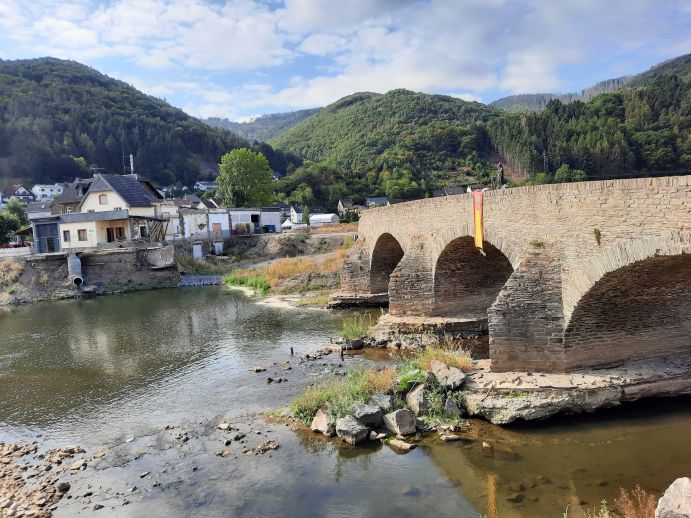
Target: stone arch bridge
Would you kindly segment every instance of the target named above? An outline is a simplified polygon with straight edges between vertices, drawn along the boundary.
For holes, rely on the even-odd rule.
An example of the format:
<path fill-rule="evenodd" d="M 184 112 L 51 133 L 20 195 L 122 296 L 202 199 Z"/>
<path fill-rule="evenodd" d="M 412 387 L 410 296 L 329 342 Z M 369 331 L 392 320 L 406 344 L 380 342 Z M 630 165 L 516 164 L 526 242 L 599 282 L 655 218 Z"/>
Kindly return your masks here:
<path fill-rule="evenodd" d="M 563 372 L 579 368 L 615 365 L 634 359 L 691 353 L 691 175 L 536 186 L 484 192 L 484 257 L 475 247 L 471 194 L 419 200 L 366 211 L 359 222 L 359 239 L 348 254 L 342 273 L 341 300 L 360 304 L 388 301 L 390 318 L 396 319 L 486 322 L 493 372 L 517 370 Z"/>

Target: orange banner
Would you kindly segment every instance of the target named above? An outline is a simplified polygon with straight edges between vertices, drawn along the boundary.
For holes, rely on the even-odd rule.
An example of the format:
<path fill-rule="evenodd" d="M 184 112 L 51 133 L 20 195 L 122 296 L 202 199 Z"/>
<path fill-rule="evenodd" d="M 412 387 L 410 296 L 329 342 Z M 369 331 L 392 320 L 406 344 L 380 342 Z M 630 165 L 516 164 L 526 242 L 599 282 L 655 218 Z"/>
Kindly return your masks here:
<path fill-rule="evenodd" d="M 475 246 L 483 252 L 483 191 L 475 191 L 473 194 L 473 212 L 474 218 L 475 240 Z"/>

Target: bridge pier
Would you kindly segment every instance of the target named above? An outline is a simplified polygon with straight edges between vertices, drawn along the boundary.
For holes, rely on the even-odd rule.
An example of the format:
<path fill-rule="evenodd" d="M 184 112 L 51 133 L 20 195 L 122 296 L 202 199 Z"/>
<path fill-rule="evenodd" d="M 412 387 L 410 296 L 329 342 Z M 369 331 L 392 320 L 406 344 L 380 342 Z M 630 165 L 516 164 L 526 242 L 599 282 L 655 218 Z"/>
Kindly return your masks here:
<path fill-rule="evenodd" d="M 488 323 L 492 372 L 516 371 L 563 372 L 565 368 L 565 354 L 563 342 L 563 331 L 564 321 L 562 307 L 561 263 L 558 258 L 552 257 L 544 248 L 544 243 L 529 250 L 527 256 L 513 273 L 488 311 Z"/>

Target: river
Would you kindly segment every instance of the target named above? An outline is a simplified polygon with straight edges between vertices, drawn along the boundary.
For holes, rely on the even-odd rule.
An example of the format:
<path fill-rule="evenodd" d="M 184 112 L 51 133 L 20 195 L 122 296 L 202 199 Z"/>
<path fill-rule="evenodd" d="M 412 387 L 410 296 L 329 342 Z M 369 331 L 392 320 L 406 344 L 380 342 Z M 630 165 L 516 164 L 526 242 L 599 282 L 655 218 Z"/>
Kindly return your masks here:
<path fill-rule="evenodd" d="M 382 445 L 356 449 L 256 418 L 258 413 L 285 405 L 312 379 L 328 368 L 337 370 L 381 360 L 381 355 L 348 357 L 342 366 L 337 356 L 303 366 L 299 358 L 323 346 L 341 323 L 342 313 L 261 305 L 231 290 L 211 288 L 155 291 L 12 308 L 0 311 L 0 441 L 39 440 L 44 447 L 77 443 L 88 449 L 105 447 L 110 454 L 75 478 L 75 495 L 87 487 L 98 488 L 91 500 L 106 505 L 99 513 L 105 516 L 418 516 L 425 515 L 474 517 L 496 504 L 501 517 L 561 516 L 567 507 L 595 506 L 603 497 L 611 501 L 621 487 L 630 488 L 637 484 L 660 494 L 676 477 L 691 474 L 691 406 L 688 398 L 650 401 L 597 413 L 503 428 L 477 422 L 473 426 L 481 440 L 444 444 L 434 436 L 422 441 L 421 447 L 403 456 Z M 215 454 L 221 445 L 216 425 L 221 419 L 236 420 L 251 431 L 261 423 L 262 435 L 279 441 L 280 449 L 266 455 L 219 458 Z M 55 516 L 89 515 L 94 511 L 82 498 L 63 500 Z M 192 439 L 181 447 L 175 440 L 175 432 L 185 429 Z M 289 379 L 283 384 L 267 384 L 266 377 L 278 373 Z M 138 479 L 142 471 L 151 471 L 160 483 Z M 491 456 L 481 446 L 482 439 L 498 446 Z M 518 492 L 526 496 L 520 503 L 508 501 Z M 250 372 L 254 365 L 268 367 L 265 373 Z"/>

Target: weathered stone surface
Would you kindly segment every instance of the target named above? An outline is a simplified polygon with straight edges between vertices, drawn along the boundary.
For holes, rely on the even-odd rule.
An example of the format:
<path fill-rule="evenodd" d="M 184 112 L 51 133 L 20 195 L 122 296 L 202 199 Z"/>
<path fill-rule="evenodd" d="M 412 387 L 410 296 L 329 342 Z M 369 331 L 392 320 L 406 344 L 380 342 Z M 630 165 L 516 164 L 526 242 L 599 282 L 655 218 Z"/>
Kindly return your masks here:
<path fill-rule="evenodd" d="M 393 396 L 386 394 L 374 394 L 370 399 L 370 404 L 378 406 L 382 411 L 384 413 L 388 413 L 393 407 Z"/>
<path fill-rule="evenodd" d="M 354 417 L 352 416 L 347 416 L 336 421 L 336 433 L 342 440 L 349 444 L 355 445 L 367 439 L 369 432 L 368 427 L 363 424 Z"/>
<path fill-rule="evenodd" d="M 417 415 L 428 413 L 430 408 L 428 399 L 425 393 L 425 384 L 421 384 L 412 389 L 406 396 L 406 400 L 412 411 Z"/>
<path fill-rule="evenodd" d="M 383 413 L 379 406 L 367 404 L 359 404 L 354 406 L 354 417 L 367 426 L 372 427 L 379 427 L 382 423 Z"/>
<path fill-rule="evenodd" d="M 388 430 L 395 434 L 406 435 L 412 434 L 416 432 L 416 420 L 415 415 L 410 409 L 399 409 L 384 416 L 383 419 L 385 425 Z"/>
<path fill-rule="evenodd" d="M 661 358 L 641 360 L 611 369 L 600 369 L 569 374 L 548 374 L 537 376 L 530 376 L 525 373 L 491 373 L 481 363 L 479 369 L 468 377 L 464 387 L 463 401 L 468 415 L 482 417 L 496 424 L 507 424 L 519 419 L 528 420 L 541 419 L 560 413 L 591 412 L 599 408 L 616 406 L 626 401 L 632 401 L 651 396 L 675 396 L 691 392 L 691 353 L 671 358 Z"/>
<path fill-rule="evenodd" d="M 323 405 L 316 413 L 311 424 L 311 430 L 321 433 L 329 437 L 333 437 L 336 433 L 335 422 L 331 414 L 331 409 L 329 405 Z"/>
<path fill-rule="evenodd" d="M 70 466 L 70 470 L 76 470 L 74 471 L 81 469 L 86 466 L 86 460 L 84 459 L 78 459 Z"/>
<path fill-rule="evenodd" d="M 655 514 L 655 518 L 691 518 L 691 478 L 685 477 L 676 479 L 665 492 L 658 502 Z"/>
<path fill-rule="evenodd" d="M 409 451 L 415 448 L 416 446 L 417 445 L 398 439 L 392 439 L 387 443 L 391 446 L 403 451 Z"/>
<path fill-rule="evenodd" d="M 495 190 L 484 193 L 484 257 L 474 247 L 473 203 L 471 194 L 419 200 L 366 211 L 359 222 L 359 239 L 350 250 L 342 271 L 342 295 L 352 300 L 388 293 L 390 316 L 437 318 L 455 322 L 487 318 L 490 340 L 490 354 L 494 371 L 566 372 L 585 367 L 601 367 L 654 356 L 683 354 L 688 351 L 688 315 L 691 305 L 688 292 L 691 281 L 691 175 L 671 177 L 597 181 Z M 431 220 L 439 231 L 430 231 Z"/>
<path fill-rule="evenodd" d="M 440 436 L 440 439 L 445 442 L 452 442 L 460 440 L 462 438 L 458 435 L 454 434 L 444 434 Z"/>
<path fill-rule="evenodd" d="M 447 414 L 461 417 L 462 413 L 461 409 L 451 396 L 447 396 L 446 400 L 444 404 L 444 412 Z"/>
<path fill-rule="evenodd" d="M 465 374 L 460 369 L 448 365 L 438 360 L 431 360 L 431 371 L 442 386 L 448 389 L 453 390 L 459 389 L 465 380 Z"/>

